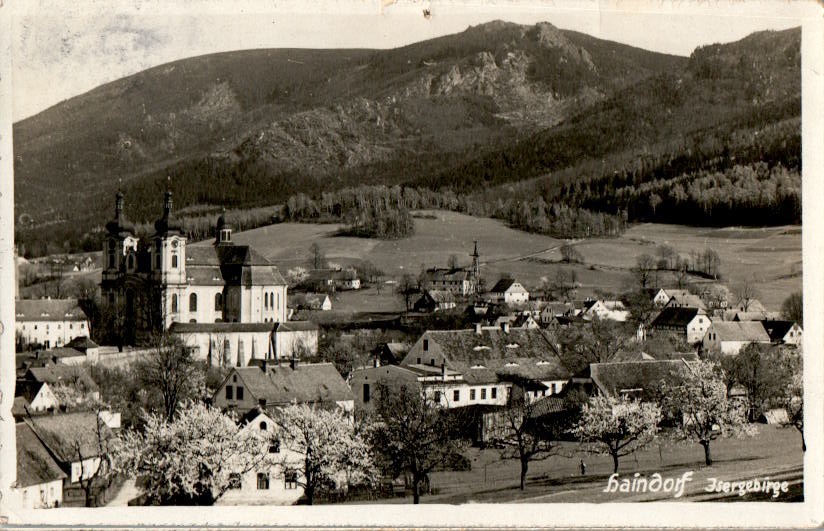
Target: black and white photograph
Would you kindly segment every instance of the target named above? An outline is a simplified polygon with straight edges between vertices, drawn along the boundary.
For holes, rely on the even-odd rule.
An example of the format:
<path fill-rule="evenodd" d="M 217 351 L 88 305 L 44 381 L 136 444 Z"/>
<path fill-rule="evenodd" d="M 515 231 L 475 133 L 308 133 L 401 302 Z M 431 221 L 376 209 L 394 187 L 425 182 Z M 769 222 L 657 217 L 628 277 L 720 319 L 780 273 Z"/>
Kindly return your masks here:
<path fill-rule="evenodd" d="M 822 524 L 822 325 L 821 209 L 824 160 L 824 39 L 822 7 L 813 1 L 716 3 L 617 1 L 472 3 L 425 1 L 299 2 L 226 1 L 4 0 L 0 3 L 0 285 L 1 519 L 5 525 L 235 525 L 388 527 L 818 525 Z"/>

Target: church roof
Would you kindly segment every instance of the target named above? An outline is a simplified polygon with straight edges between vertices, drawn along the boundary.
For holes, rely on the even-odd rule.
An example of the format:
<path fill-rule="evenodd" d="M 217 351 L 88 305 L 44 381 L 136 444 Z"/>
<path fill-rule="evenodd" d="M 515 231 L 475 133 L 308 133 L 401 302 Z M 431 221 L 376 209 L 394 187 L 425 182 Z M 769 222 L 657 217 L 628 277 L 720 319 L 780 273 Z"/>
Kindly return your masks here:
<path fill-rule="evenodd" d="M 248 245 L 233 245 L 215 246 L 195 245 L 188 247 L 186 254 L 186 261 L 188 282 L 193 285 L 221 285 L 229 281 L 239 282 L 244 285 L 285 285 L 286 283 L 276 266 L 272 265 L 265 257 Z"/>

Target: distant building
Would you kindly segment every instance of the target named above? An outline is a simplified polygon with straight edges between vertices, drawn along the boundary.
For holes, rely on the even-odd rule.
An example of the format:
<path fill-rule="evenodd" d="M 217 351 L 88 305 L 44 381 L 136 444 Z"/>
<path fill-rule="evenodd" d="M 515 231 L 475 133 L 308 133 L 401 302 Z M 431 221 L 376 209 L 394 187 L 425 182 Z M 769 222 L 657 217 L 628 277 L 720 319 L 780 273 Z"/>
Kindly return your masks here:
<path fill-rule="evenodd" d="M 354 399 L 349 387 L 333 365 L 329 363 L 301 363 L 295 360 L 288 364 L 277 364 L 257 359 L 251 366 L 232 369 L 217 389 L 211 400 L 216 407 L 237 412 L 242 415 L 257 407 L 267 411 L 297 403 L 340 408 L 350 412 L 354 406 Z"/>
<path fill-rule="evenodd" d="M 700 297 L 684 289 L 660 289 L 655 295 L 653 299 L 654 303 L 660 306 L 666 306 L 678 308 L 682 308 L 686 307 L 706 310 L 706 306 Z"/>
<path fill-rule="evenodd" d="M 319 328 L 317 324 L 307 321 L 288 321 L 276 324 L 273 332 L 274 338 L 274 358 L 279 360 L 290 359 L 297 357 L 312 357 L 318 354 L 318 342 Z"/>
<path fill-rule="evenodd" d="M 215 244 L 188 246 L 182 223 L 172 212 L 172 193 L 166 191 L 163 216 L 154 223 L 155 233 L 146 241 L 139 241 L 135 234 L 134 224 L 127 220 L 124 213 L 124 195 L 118 191 L 115 207 L 115 217 L 107 225 L 101 286 L 102 299 L 110 304 L 122 304 L 128 318 L 144 329 L 158 319 L 166 329 L 174 323 L 213 323 L 217 322 L 270 323 L 286 321 L 287 315 L 287 285 L 275 267 L 251 246 L 233 244 L 231 226 L 222 215 L 217 219 Z"/>
<path fill-rule="evenodd" d="M 446 290 L 425 290 L 423 294 L 413 305 L 413 310 L 417 312 L 423 312 L 430 313 L 438 311 L 443 311 L 453 309 L 457 306 L 453 292 Z"/>
<path fill-rule="evenodd" d="M 47 383 L 43 381 L 29 380 L 22 379 L 16 381 L 15 388 L 15 398 L 20 397 L 26 399 L 26 405 L 27 413 L 34 414 L 53 411 L 59 408 L 60 404 L 54 393 Z"/>
<path fill-rule="evenodd" d="M 701 342 L 712 323 L 709 317 L 701 310 L 697 308 L 684 308 L 667 306 L 655 317 L 650 326 L 651 330 L 659 332 L 664 331 L 674 332 L 682 335 L 689 345 Z"/>
<path fill-rule="evenodd" d="M 340 290 L 357 290 L 361 288 L 361 281 L 355 269 L 350 268 L 348 269 L 314 269 L 309 272 L 309 282 L 315 290 L 332 292 Z"/>
<path fill-rule="evenodd" d="M 632 361 L 613 363 L 591 363 L 588 371 L 594 390 L 608 397 L 650 400 L 657 400 L 660 396 L 662 383 L 676 377 L 680 369 L 692 362 L 681 359 L 675 360 L 656 360 Z"/>
<path fill-rule="evenodd" d="M 449 291 L 456 295 L 467 296 L 476 292 L 477 288 L 477 283 L 473 276 L 471 271 L 464 269 L 432 268 L 427 270 L 423 273 L 422 280 L 423 288 L 427 290 L 442 291 Z"/>
<path fill-rule="evenodd" d="M 625 322 L 629 318 L 629 313 L 622 301 L 606 300 L 595 300 L 588 303 L 581 314 L 582 319 L 589 321 L 595 318 L 602 320 L 609 320 L 621 322 Z"/>
<path fill-rule="evenodd" d="M 800 325 L 792 321 L 774 320 L 766 320 L 761 322 L 772 343 L 800 346 L 803 338 L 803 331 Z"/>
<path fill-rule="evenodd" d="M 24 422 L 19 422 L 15 424 L 16 436 L 16 451 L 17 471 L 14 489 L 18 491 L 22 500 L 21 510 L 37 509 L 55 507 L 63 505 L 63 483 L 67 475 L 50 453 L 48 449 L 33 431 L 30 425 Z"/>
<path fill-rule="evenodd" d="M 33 367 L 27 370 L 23 379 L 29 381 L 47 383 L 53 391 L 62 386 L 70 388 L 77 392 L 80 398 L 91 400 L 99 400 L 99 387 L 91 377 L 86 369 L 82 367 L 58 364 L 44 367 Z"/>
<path fill-rule="evenodd" d="M 60 347 L 68 343 L 76 337 L 89 337 L 89 321 L 84 311 L 80 308 L 76 299 L 17 299 L 15 303 L 15 330 L 24 343 L 40 345 L 46 348 Z"/>
<path fill-rule="evenodd" d="M 707 331 L 704 337 L 702 346 L 704 351 L 733 355 L 738 354 L 743 348 L 752 343 L 769 344 L 771 339 L 762 323 L 758 321 L 737 322 L 723 321 L 715 321 Z"/>
<path fill-rule="evenodd" d="M 396 391 L 405 386 L 411 388 L 420 388 L 419 373 L 403 366 L 395 365 L 384 365 L 377 362 L 375 366 L 353 370 L 349 377 L 349 382 L 354 398 L 355 407 L 360 409 L 372 405 L 377 397 L 379 386 L 385 386 L 392 391 Z"/>
<path fill-rule="evenodd" d="M 490 291 L 490 297 L 498 302 L 502 302 L 506 304 L 517 305 L 525 304 L 529 299 L 529 292 L 518 282 L 510 278 L 501 278 Z"/>

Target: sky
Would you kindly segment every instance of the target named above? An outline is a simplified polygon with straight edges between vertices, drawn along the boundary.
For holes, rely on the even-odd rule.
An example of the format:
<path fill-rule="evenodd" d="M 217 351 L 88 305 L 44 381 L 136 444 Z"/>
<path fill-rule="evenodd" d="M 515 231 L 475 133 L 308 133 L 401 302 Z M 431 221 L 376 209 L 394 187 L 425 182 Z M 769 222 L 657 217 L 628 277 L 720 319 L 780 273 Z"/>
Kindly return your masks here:
<path fill-rule="evenodd" d="M 178 59 L 210 53 L 242 49 L 292 47 L 325 48 L 390 48 L 465 30 L 469 26 L 499 19 L 524 24 L 547 21 L 557 26 L 651 50 L 687 56 L 699 45 L 735 41 L 757 30 L 796 27 L 807 6 L 774 0 L 723 3 L 616 0 L 578 0 L 523 2 L 400 0 L 347 0 L 306 2 L 251 0 L 130 0 L 86 0 L 79 2 L 48 0 L 5 0 L 12 18 L 13 102 L 13 121 L 31 116 L 63 100 L 125 76 Z M 422 15 L 425 8 L 431 12 L 428 19 Z"/>

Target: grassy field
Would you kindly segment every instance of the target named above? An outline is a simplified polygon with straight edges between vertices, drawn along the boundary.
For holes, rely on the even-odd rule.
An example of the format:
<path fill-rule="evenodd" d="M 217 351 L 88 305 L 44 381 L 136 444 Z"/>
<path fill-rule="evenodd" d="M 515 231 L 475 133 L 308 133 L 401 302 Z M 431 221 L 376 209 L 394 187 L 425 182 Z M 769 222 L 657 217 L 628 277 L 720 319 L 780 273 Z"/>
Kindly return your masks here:
<path fill-rule="evenodd" d="M 789 492 L 778 497 L 775 501 L 802 501 L 803 458 L 798 431 L 793 428 L 759 425 L 756 437 L 742 440 L 718 440 L 711 444 L 715 464 L 709 467 L 704 465 L 703 450 L 699 445 L 665 444 L 652 446 L 631 456 L 622 458 L 619 464 L 619 479 L 632 476 L 637 472 L 645 476 L 658 472 L 665 478 L 681 477 L 684 472 L 693 471 L 692 481 L 686 484 L 684 496 L 675 500 L 671 493 L 603 493 L 613 469 L 610 456 L 580 454 L 575 443 L 564 447 L 567 457 L 557 456 L 530 464 L 525 491 L 519 490 L 519 466 L 517 460 L 501 460 L 497 450 L 469 450 L 473 469 L 463 472 L 437 472 L 431 475 L 431 484 L 436 493 L 422 497 L 422 503 L 581 502 L 674 501 L 760 500 L 764 497 L 709 494 L 703 490 L 709 483 L 708 478 L 730 481 L 768 477 L 772 480 L 788 481 L 790 487 Z M 411 497 L 382 500 L 377 503 L 411 503 Z M 582 456 L 587 466 L 586 476 L 580 474 L 579 463 Z"/>
<path fill-rule="evenodd" d="M 586 240 L 575 243 L 586 263 L 573 266 L 559 263 L 561 240 L 514 230 L 497 220 L 473 217 L 453 212 L 433 211 L 435 219 L 415 218 L 416 234 L 396 242 L 336 236 L 340 226 L 290 223 L 277 224 L 233 235 L 235 242 L 253 245 L 284 270 L 308 262 L 310 244 L 317 242 L 331 262 L 344 266 L 368 259 L 394 279 L 407 272 L 417 275 L 423 266 L 446 266 L 450 255 L 456 255 L 461 263 L 469 264 L 474 240 L 478 241 L 483 274 L 490 286 L 504 273 L 512 274 L 529 288 L 539 287 L 542 277 L 552 279 L 559 268 L 575 268 L 582 286 L 580 296 L 589 295 L 596 289 L 617 292 L 623 291 L 637 256 L 644 253 L 654 255 L 657 246 L 666 243 L 685 256 L 692 250 L 702 251 L 708 245 L 720 254 L 723 282 L 730 283 L 754 277 L 758 280 L 760 298 L 767 308 L 777 310 L 788 294 L 801 289 L 801 227 L 739 228 L 711 228 L 653 224 L 635 225 L 619 238 Z M 399 306 L 388 288 L 379 295 L 375 292 L 340 294 L 334 306 L 382 311 Z"/>

